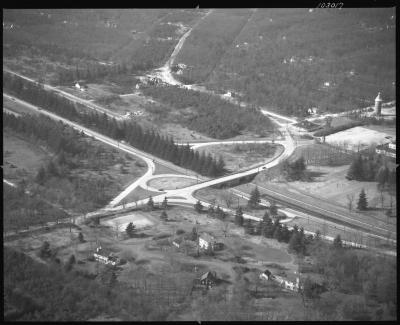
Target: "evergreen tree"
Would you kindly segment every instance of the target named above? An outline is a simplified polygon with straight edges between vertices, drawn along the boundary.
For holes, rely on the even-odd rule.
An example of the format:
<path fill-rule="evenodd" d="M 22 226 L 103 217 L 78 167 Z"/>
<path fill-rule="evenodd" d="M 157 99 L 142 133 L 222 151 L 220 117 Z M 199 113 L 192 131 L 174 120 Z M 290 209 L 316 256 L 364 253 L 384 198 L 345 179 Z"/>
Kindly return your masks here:
<path fill-rule="evenodd" d="M 150 196 L 148 202 L 147 201 L 147 206 L 149 210 L 153 210 L 154 208 L 154 202 L 152 198 L 152 196 Z"/>
<path fill-rule="evenodd" d="M 382 187 L 388 182 L 389 178 L 389 168 L 388 170 L 387 166 L 381 166 L 378 171 L 376 177 L 376 181 L 378 182 L 378 186 Z"/>
<path fill-rule="evenodd" d="M 263 227 L 263 222 L 261 221 L 259 221 L 256 225 L 254 232 L 255 235 L 261 235 Z"/>
<path fill-rule="evenodd" d="M 198 236 L 197 229 L 198 228 L 194 227 L 192 228 L 191 239 L 193 241 L 197 241 Z"/>
<path fill-rule="evenodd" d="M 235 214 L 235 224 L 239 226 L 243 226 L 243 213 L 241 207 L 238 207 Z"/>
<path fill-rule="evenodd" d="M 252 234 L 253 232 L 253 228 L 251 222 L 251 220 L 249 219 L 244 219 L 243 224 L 244 230 L 246 234 Z"/>
<path fill-rule="evenodd" d="M 39 170 L 36 176 L 36 181 L 41 185 L 43 185 L 46 179 L 46 171 L 44 167 L 42 165 L 39 169 Z"/>
<path fill-rule="evenodd" d="M 249 201 L 248 202 L 248 207 L 253 208 L 251 209 L 257 208 L 259 204 L 261 201 L 260 197 L 260 193 L 257 186 L 256 186 L 254 190 L 251 192 Z"/>
<path fill-rule="evenodd" d="M 363 163 L 361 155 L 357 155 L 357 156 L 352 162 L 349 168 L 346 178 L 350 180 L 362 180 L 363 176 Z"/>
<path fill-rule="evenodd" d="M 284 224 L 282 228 L 282 240 L 287 243 L 288 241 L 289 243 L 291 233 L 286 224 Z"/>
<path fill-rule="evenodd" d="M 75 261 L 75 256 L 72 254 L 65 265 L 65 271 L 68 272 L 72 269 L 73 265 L 74 263 L 75 265 L 76 259 Z"/>
<path fill-rule="evenodd" d="M 44 241 L 41 247 L 39 254 L 39 256 L 43 258 L 48 257 L 50 257 L 51 253 L 50 245 L 48 241 Z"/>
<path fill-rule="evenodd" d="M 275 201 L 272 201 L 269 208 L 270 213 L 272 217 L 276 217 L 277 215 L 277 207 Z"/>
<path fill-rule="evenodd" d="M 357 208 L 361 211 L 367 210 L 368 206 L 367 198 L 364 189 L 362 189 L 359 195 L 359 199 L 357 204 Z"/>
<path fill-rule="evenodd" d="M 127 226 L 125 232 L 126 230 L 126 234 L 131 238 L 133 237 L 135 230 L 135 226 L 131 221 Z"/>
<path fill-rule="evenodd" d="M 198 200 L 194 206 L 195 210 L 197 213 L 201 213 L 203 209 L 203 206 L 199 200 Z"/>
<path fill-rule="evenodd" d="M 84 237 L 81 231 L 78 236 L 79 243 L 80 242 L 82 243 L 85 242 Z"/>
<path fill-rule="evenodd" d="M 317 230 L 314 236 L 314 240 L 316 241 L 320 241 L 321 239 L 321 234 L 320 230 Z"/>
<path fill-rule="evenodd" d="M 214 212 L 214 207 L 211 205 L 210 205 L 207 211 L 207 215 L 210 217 L 214 217 L 215 211 Z"/>
<path fill-rule="evenodd" d="M 342 248 L 342 243 L 341 236 L 338 234 L 335 238 L 333 242 L 333 247 L 336 249 Z"/>
<path fill-rule="evenodd" d="M 163 209 L 167 209 L 168 205 L 168 202 L 167 197 L 164 197 L 164 199 L 162 203 L 162 207 Z"/>
<path fill-rule="evenodd" d="M 273 234 L 273 238 L 279 241 L 280 243 L 282 240 L 282 232 L 280 224 L 278 225 L 280 226 L 275 227 L 274 233 Z"/>

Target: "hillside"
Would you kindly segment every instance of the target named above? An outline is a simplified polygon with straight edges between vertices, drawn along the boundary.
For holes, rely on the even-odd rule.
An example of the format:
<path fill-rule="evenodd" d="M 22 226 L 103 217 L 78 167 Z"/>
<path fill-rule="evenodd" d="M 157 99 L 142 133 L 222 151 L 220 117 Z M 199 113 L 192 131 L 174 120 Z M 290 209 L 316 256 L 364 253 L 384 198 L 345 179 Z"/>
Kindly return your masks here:
<path fill-rule="evenodd" d="M 257 9 L 254 13 L 250 10 L 239 12 L 231 10 L 216 10 L 197 27 L 187 39 L 176 61 L 184 63 L 188 66 L 178 78 L 187 83 L 204 83 L 207 87 L 223 91 L 230 89 L 245 94 L 245 100 L 261 105 L 265 105 L 284 114 L 302 116 L 308 107 L 317 107 L 323 111 L 342 111 L 350 108 L 363 107 L 372 102 L 378 91 L 382 92 L 384 100 L 395 100 L 395 10 L 390 8 L 326 10 L 304 9 Z M 208 38 L 211 30 L 213 39 Z"/>

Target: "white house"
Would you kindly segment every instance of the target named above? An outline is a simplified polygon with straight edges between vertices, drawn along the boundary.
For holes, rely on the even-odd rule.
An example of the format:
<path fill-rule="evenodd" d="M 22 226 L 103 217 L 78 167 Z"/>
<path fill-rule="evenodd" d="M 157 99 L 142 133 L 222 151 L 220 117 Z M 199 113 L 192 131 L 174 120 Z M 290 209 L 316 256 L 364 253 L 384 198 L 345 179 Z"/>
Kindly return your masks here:
<path fill-rule="evenodd" d="M 318 108 L 314 107 L 312 108 L 310 108 L 307 110 L 308 114 L 313 115 L 317 114 L 318 110 Z"/>
<path fill-rule="evenodd" d="M 201 233 L 199 237 L 199 247 L 204 249 L 206 250 L 210 248 L 212 250 L 222 249 L 223 243 L 221 243 L 217 242 L 216 238 L 207 233 Z"/>
<path fill-rule="evenodd" d="M 96 260 L 105 264 L 109 264 L 113 266 L 117 265 L 119 263 L 119 259 L 111 253 L 106 252 L 101 246 L 100 246 L 96 248 L 96 252 L 93 255 Z"/>

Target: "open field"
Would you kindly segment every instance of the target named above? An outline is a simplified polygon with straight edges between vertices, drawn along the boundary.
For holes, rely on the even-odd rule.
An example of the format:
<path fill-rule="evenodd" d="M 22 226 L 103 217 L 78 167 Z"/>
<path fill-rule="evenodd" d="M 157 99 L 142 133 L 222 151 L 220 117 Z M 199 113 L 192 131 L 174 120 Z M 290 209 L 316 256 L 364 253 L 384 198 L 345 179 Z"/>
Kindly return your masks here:
<path fill-rule="evenodd" d="M 326 136 L 325 141 L 332 144 L 345 146 L 345 148 L 350 150 L 357 151 L 358 148 L 363 149 L 368 146 L 372 144 L 378 144 L 388 142 L 390 141 L 384 137 L 391 136 L 388 134 L 380 131 L 376 131 L 372 129 L 358 126 L 353 128 L 342 131 Z"/>
<path fill-rule="evenodd" d="M 147 183 L 150 187 L 158 189 L 163 189 L 167 190 L 172 189 L 178 189 L 180 188 L 189 186 L 197 183 L 196 179 L 187 178 L 183 177 L 162 177 L 154 179 L 151 180 Z"/>
<path fill-rule="evenodd" d="M 17 175 L 21 176 L 24 175 L 35 176 L 38 169 L 52 157 L 51 153 L 47 151 L 44 147 L 33 144 L 11 132 L 3 129 L 3 153 L 4 165 L 3 167 L 4 177 L 9 180 L 18 179 Z"/>
<path fill-rule="evenodd" d="M 205 146 L 198 149 L 201 152 L 209 153 L 215 157 L 222 156 L 228 170 L 236 172 L 243 169 L 248 168 L 261 163 L 266 163 L 272 160 L 283 152 L 283 146 L 276 144 L 271 144 L 267 143 L 265 144 L 225 144 Z"/>

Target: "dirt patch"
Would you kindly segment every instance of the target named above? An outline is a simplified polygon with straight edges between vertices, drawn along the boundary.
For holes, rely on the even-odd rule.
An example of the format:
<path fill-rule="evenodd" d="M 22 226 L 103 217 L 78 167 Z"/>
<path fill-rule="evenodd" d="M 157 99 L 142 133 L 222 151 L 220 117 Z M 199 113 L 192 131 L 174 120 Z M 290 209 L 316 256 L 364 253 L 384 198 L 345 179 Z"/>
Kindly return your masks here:
<path fill-rule="evenodd" d="M 389 136 L 388 134 L 380 131 L 376 131 L 369 128 L 362 127 L 358 127 L 350 128 L 350 129 L 332 134 L 326 136 L 325 141 L 332 144 L 344 146 L 347 149 L 357 151 L 357 149 L 363 149 L 367 147 L 372 144 L 378 144 L 389 141 L 385 137 Z"/>
<path fill-rule="evenodd" d="M 107 225 L 115 229 L 118 227 L 118 231 L 123 232 L 125 232 L 127 225 L 131 222 L 133 223 L 136 229 L 139 229 L 146 228 L 153 225 L 154 223 L 150 220 L 141 214 L 136 212 L 134 213 L 122 216 L 116 218 L 108 219 L 104 221 L 101 223 Z"/>

